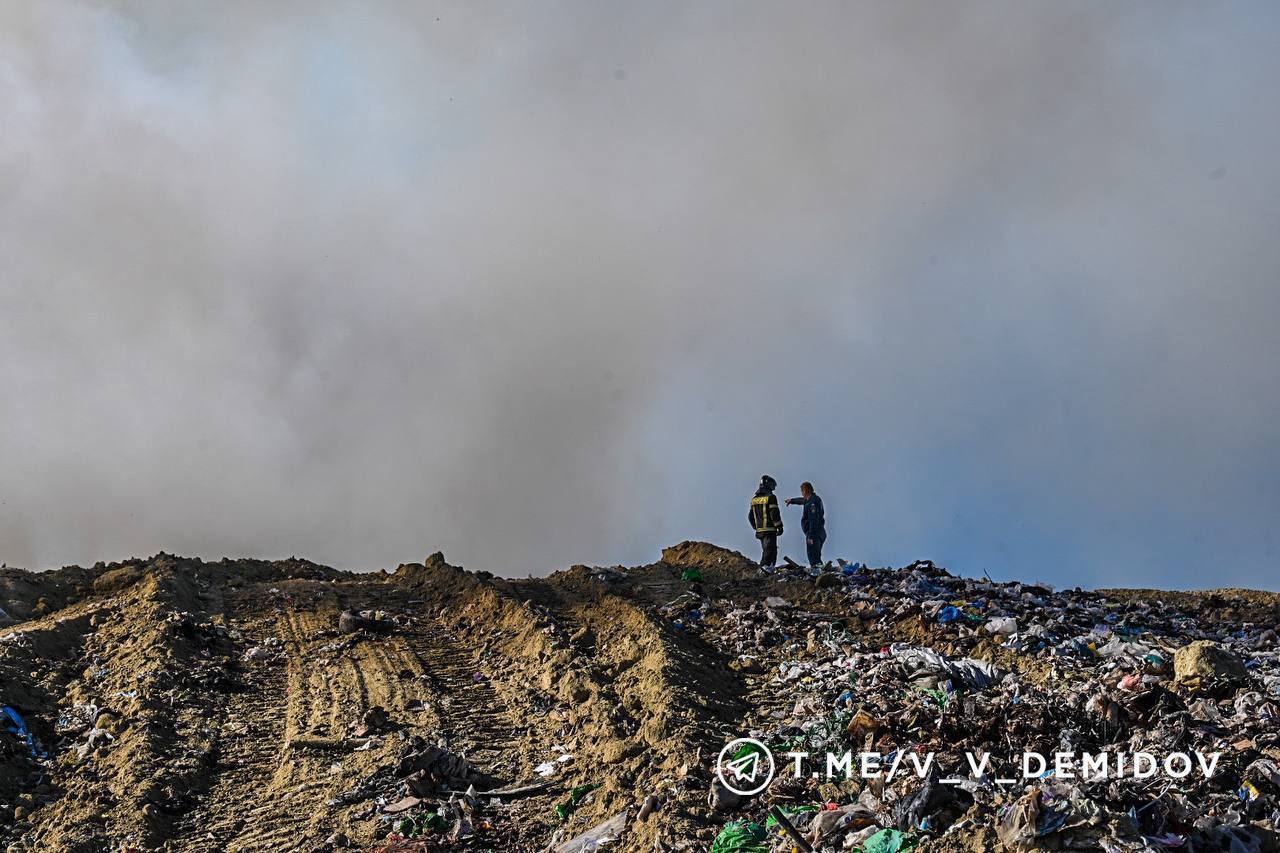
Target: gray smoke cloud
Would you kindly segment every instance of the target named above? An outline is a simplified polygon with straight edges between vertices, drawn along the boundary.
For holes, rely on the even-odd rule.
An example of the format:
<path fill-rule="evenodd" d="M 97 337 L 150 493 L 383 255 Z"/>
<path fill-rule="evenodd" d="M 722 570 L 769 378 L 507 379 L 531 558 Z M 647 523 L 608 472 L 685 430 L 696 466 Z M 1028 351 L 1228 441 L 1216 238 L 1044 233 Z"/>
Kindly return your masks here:
<path fill-rule="evenodd" d="M 832 516 L 828 552 L 880 563 L 930 557 L 968 571 L 1087 584 L 1272 585 L 1277 554 L 1280 270 L 1280 125 L 1274 100 L 1280 13 L 1269 3 L 969 3 L 625 4 L 4 3 L 0 8 L 0 400 L 0 558 L 36 567 L 156 552 L 307 557 L 349 568 L 386 567 L 442 547 L 453 562 L 520 575 L 577 563 L 646 562 L 679 538 L 705 538 L 751 550 L 745 503 L 760 473 L 817 483 Z"/>

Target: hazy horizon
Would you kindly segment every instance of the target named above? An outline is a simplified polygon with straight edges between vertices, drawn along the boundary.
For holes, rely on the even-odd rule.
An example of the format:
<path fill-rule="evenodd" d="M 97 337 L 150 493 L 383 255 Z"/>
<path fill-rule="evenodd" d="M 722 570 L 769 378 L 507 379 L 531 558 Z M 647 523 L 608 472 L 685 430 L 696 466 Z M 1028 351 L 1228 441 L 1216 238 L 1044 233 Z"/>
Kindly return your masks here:
<path fill-rule="evenodd" d="M 1258 2 L 1021 3 L 972 0 L 963 4 L 486 4 L 0 3 L 0 395 L 0 561 L 36 568 L 147 555 L 302 557 L 344 568 L 390 568 L 442 549 L 452 563 L 518 576 L 571 566 L 650 563 L 665 545 L 696 538 L 753 554 L 746 505 L 761 473 L 777 477 L 783 498 L 811 479 L 831 517 L 827 556 L 895 566 L 926 557 L 959 573 L 1087 586 L 1277 588 L 1280 388 L 1280 119 L 1273 90 L 1280 73 L 1280 6 Z M 802 557 L 798 510 L 787 509 L 783 553 Z"/>

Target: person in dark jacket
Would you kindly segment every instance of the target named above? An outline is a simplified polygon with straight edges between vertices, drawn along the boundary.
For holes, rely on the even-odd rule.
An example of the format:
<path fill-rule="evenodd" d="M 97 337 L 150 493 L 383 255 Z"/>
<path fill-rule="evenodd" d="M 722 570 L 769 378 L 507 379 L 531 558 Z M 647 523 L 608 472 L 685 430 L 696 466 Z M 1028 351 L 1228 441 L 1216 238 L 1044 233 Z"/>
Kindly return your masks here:
<path fill-rule="evenodd" d="M 814 491 L 812 484 L 806 481 L 800 487 L 802 497 L 786 499 L 786 505 L 803 505 L 803 512 L 801 526 L 806 538 L 807 553 L 810 566 L 815 567 L 822 565 L 821 551 L 826 538 L 824 506 L 822 500 Z"/>
<path fill-rule="evenodd" d="M 776 481 L 769 475 L 765 475 L 761 478 L 760 485 L 751 501 L 748 518 L 757 538 L 761 541 L 762 553 L 760 564 L 763 569 L 772 569 L 777 561 L 777 539 L 783 532 L 783 524 L 779 504 L 774 491 L 777 485 Z"/>

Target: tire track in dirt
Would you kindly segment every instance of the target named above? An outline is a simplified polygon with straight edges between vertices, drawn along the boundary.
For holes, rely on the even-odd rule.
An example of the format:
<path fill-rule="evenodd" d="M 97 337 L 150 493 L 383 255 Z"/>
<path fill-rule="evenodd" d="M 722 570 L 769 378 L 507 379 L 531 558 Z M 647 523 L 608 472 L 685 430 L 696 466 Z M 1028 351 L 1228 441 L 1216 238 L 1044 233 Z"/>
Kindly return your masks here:
<path fill-rule="evenodd" d="M 349 672 L 350 683 L 354 685 L 357 697 L 354 703 L 344 702 L 340 699 L 340 707 L 354 705 L 350 710 L 360 713 L 363 709 L 367 709 L 370 705 L 366 679 L 362 668 L 353 657 L 343 657 L 344 669 Z M 359 655 L 363 655 L 358 647 L 352 651 Z"/>
<path fill-rule="evenodd" d="M 403 668 L 394 660 L 387 647 L 395 643 L 395 639 L 366 645 L 364 649 L 371 664 L 366 677 L 374 688 L 374 695 L 379 697 L 378 703 L 394 717 L 400 716 L 409 700 L 398 675 Z"/>
<path fill-rule="evenodd" d="M 287 849 L 279 846 L 263 846 L 257 841 L 263 832 L 282 822 L 287 823 L 290 833 L 297 833 L 297 822 L 292 813 L 271 814 L 276 807 L 276 798 L 271 795 L 284 764 L 290 672 L 278 664 L 250 668 L 245 674 L 246 690 L 230 696 L 219 714 L 226 722 L 218 737 L 220 754 L 218 771 L 211 787 L 200 806 L 188 816 L 185 825 L 204 828 L 192 837 L 179 833 L 175 839 L 178 849 L 199 851 Z M 267 636 L 273 629 L 288 635 L 287 619 L 277 617 L 273 623 L 251 625 L 255 636 Z M 227 602 L 232 620 L 240 603 L 230 598 Z M 227 806 L 232 803 L 244 804 L 248 798 L 254 804 L 248 808 Z"/>
<path fill-rule="evenodd" d="M 294 738 L 342 739 L 349 723 L 373 706 L 382 706 L 405 731 L 443 741 L 502 786 L 537 780 L 531 766 L 551 756 L 550 746 L 564 741 L 565 716 L 538 715 L 528 701 L 551 690 L 564 702 L 569 694 L 559 689 L 559 666 L 541 655 L 561 656 L 591 694 L 592 712 L 580 720 L 591 733 L 577 744 L 581 762 L 625 762 L 639 770 L 655 759 L 669 772 L 715 741 L 719 730 L 690 722 L 739 703 L 746 686 L 702 640 L 674 629 L 668 620 L 606 589 L 586 596 L 553 580 L 517 582 L 451 600 L 446 611 L 428 614 L 410 602 L 413 593 L 363 580 L 319 589 L 290 585 L 285 604 L 264 615 L 260 591 L 255 602 L 259 621 L 241 620 L 241 602 L 227 602 L 228 616 L 248 638 L 280 637 L 286 663 L 246 667 L 250 690 L 229 698 L 225 719 L 251 721 L 249 729 L 225 728 L 221 740 L 229 757 L 192 825 L 202 829 L 176 838 L 178 849 L 248 851 L 312 849 L 333 829 L 345 829 L 355 838 L 373 828 L 362 820 L 359 829 L 326 805 L 378 767 L 394 761 L 399 739 L 391 736 L 370 752 L 284 748 Z M 415 621 L 387 636 L 336 635 L 337 612 L 346 607 L 412 615 Z M 539 638 L 537 655 L 510 641 L 513 630 Z M 654 584 L 655 595 L 678 593 L 680 587 L 671 582 Z M 521 678 L 544 679 L 531 693 L 521 687 Z M 602 792 L 612 809 L 625 789 Z M 408 710 L 420 698 L 427 711 Z M 549 625 L 551 643 L 540 642 Z"/>
<path fill-rule="evenodd" d="M 497 779 L 510 780 L 516 771 L 511 765 L 510 747 L 518 735 L 511 713 L 487 679 L 478 678 L 477 660 L 457 644 L 443 627 L 419 625 L 405 634 L 406 651 L 428 679 L 433 695 L 431 705 L 438 718 L 440 729 L 454 750 L 460 752 L 487 773 Z"/>
<path fill-rule="evenodd" d="M 236 625 L 251 637 L 278 636 L 284 649 L 285 663 L 256 665 L 247 671 L 248 691 L 231 698 L 224 711 L 226 719 L 246 722 L 223 730 L 221 741 L 230 760 L 217 776 L 204 805 L 194 813 L 193 825 L 208 827 L 199 837 L 177 837 L 180 850 L 264 851 L 313 849 L 333 827 L 326 801 L 361 777 L 380 754 L 285 748 L 296 737 L 342 740 L 347 733 L 347 724 L 378 704 L 398 718 L 408 700 L 399 677 L 406 654 L 402 638 L 360 637 L 351 645 L 322 652 L 332 641 L 337 611 L 321 592 L 316 609 L 297 610 L 298 600 L 276 609 L 274 620 Z M 368 609 L 384 606 L 375 590 L 363 582 L 347 586 L 352 608 Z M 228 617 L 235 620 L 234 604 Z"/>
<path fill-rule="evenodd" d="M 346 653 L 340 653 L 344 668 L 324 670 L 315 665 L 319 654 L 316 634 L 332 624 L 329 614 L 299 609 L 300 601 L 288 599 L 274 609 L 273 619 L 239 622 L 237 615 L 261 604 L 266 592 L 247 588 L 228 604 L 228 616 L 247 636 L 260 639 L 275 635 L 280 640 L 285 661 L 246 666 L 247 691 L 230 697 L 222 718 L 242 722 L 224 729 L 220 740 L 229 759 L 216 777 L 203 808 L 196 811 L 194 825 L 207 827 L 200 837 L 175 839 L 182 850 L 272 851 L 312 849 L 329 830 L 319 828 L 329 820 L 323 804 L 342 780 L 329 773 L 330 757 L 309 755 L 287 747 L 297 736 L 340 736 L 353 706 L 362 707 L 368 698 L 364 675 Z M 316 731 L 315 721 L 329 719 L 329 728 Z"/>
<path fill-rule="evenodd" d="M 281 638 L 285 648 L 288 674 L 287 695 L 292 701 L 287 704 L 284 736 L 287 743 L 306 730 L 303 726 L 315 711 L 316 705 L 314 694 L 310 687 L 311 680 L 316 673 L 295 663 L 301 656 L 306 642 L 300 627 L 296 612 L 288 610 L 281 621 L 285 629 Z"/>

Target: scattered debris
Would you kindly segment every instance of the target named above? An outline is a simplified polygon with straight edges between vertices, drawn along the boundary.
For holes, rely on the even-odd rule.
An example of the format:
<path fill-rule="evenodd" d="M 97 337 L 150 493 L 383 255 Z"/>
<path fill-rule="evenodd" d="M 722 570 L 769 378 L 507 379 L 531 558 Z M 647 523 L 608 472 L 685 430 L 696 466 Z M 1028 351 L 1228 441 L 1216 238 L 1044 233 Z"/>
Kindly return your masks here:
<path fill-rule="evenodd" d="M 345 610 L 339 615 L 338 629 L 340 633 L 349 634 L 362 631 L 374 634 L 391 634 L 399 623 L 388 614 L 380 610 L 363 610 L 359 611 Z"/>
<path fill-rule="evenodd" d="M 203 562 L 170 556 L 42 573 L 0 572 L 0 605 L 10 617 L 0 645 L 0 846 L 16 849 L 362 849 L 400 853 L 436 849 L 738 851 L 977 851 L 1026 849 L 1275 851 L 1280 810 L 1280 596 L 1258 592 L 1057 591 L 1045 585 L 956 577 L 927 561 L 892 570 L 842 561 L 817 569 L 786 563 L 768 575 L 741 555 L 702 543 L 682 543 L 650 567 L 573 568 L 548 578 L 513 580 L 467 573 L 436 555 L 389 573 L 347 574 L 300 560 Z M 736 737 L 754 737 L 772 752 L 775 772 L 762 790 L 749 796 L 729 790 L 713 771 L 718 749 Z M 1124 756 L 1123 771 L 1090 777 L 1073 756 Z M 828 752 L 850 763 L 829 773 L 822 758 Z"/>

